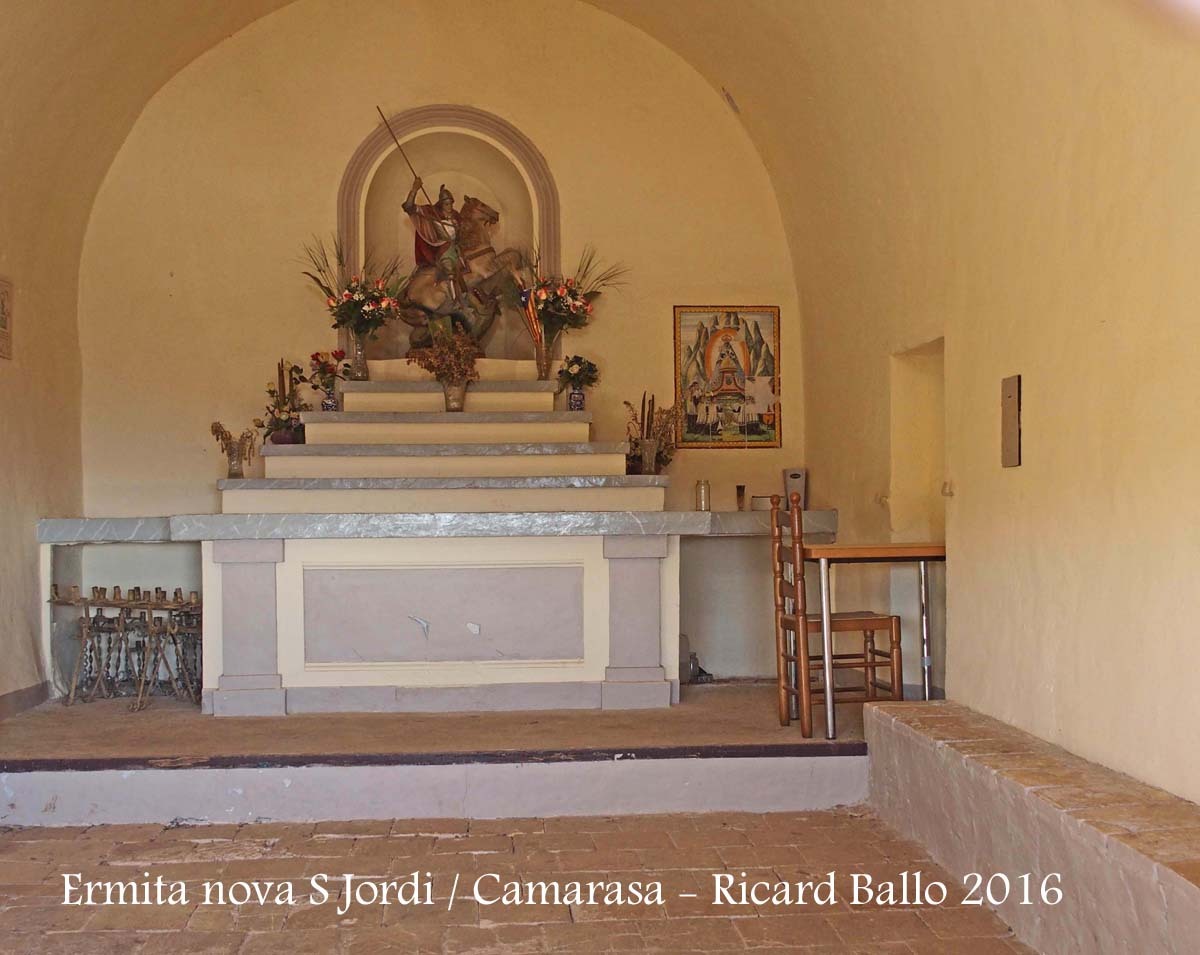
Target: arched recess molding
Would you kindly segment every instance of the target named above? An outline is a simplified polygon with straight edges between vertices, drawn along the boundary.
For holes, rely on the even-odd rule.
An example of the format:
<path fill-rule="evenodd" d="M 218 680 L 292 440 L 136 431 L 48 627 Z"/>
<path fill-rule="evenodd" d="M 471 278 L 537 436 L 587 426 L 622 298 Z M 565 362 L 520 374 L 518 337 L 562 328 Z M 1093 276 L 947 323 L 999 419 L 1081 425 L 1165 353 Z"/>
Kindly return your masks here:
<path fill-rule="evenodd" d="M 478 134 L 509 153 L 527 178 L 536 210 L 537 241 L 544 269 L 553 275 L 560 272 L 561 260 L 559 195 L 547 162 L 533 142 L 518 129 L 499 116 L 470 106 L 442 104 L 418 107 L 390 116 L 388 122 L 401 143 L 418 133 L 436 129 L 461 131 Z M 345 171 L 339 188 L 337 204 L 337 233 L 347 253 L 351 270 L 358 270 L 363 229 L 363 205 L 372 174 L 384 157 L 396 147 L 387 129 L 381 124 L 358 146 Z"/>

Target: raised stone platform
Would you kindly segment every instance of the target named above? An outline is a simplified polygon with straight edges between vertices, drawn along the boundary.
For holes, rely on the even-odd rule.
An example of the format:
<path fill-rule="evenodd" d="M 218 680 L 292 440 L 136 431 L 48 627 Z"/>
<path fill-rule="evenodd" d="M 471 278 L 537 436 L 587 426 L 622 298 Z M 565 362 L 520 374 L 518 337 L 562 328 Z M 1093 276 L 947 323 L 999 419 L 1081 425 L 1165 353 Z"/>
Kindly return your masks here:
<path fill-rule="evenodd" d="M 625 475 L 627 443 L 557 442 L 553 443 L 356 444 L 267 445 L 262 449 L 267 477 L 419 477 L 498 476 Z"/>
<path fill-rule="evenodd" d="M 349 412 L 437 412 L 444 410 L 443 388 L 435 381 L 347 381 L 340 384 L 342 410 Z M 536 381 L 482 381 L 471 383 L 466 392 L 465 413 L 486 412 L 548 412 L 553 410 L 557 382 Z"/>
<path fill-rule="evenodd" d="M 60 825 L 160 821 L 225 822 L 267 818 L 278 820 L 443 816 L 479 818 L 544 811 L 560 815 L 662 812 L 808 810 L 862 802 L 866 794 L 867 758 L 855 705 L 848 706 L 840 721 L 842 740 L 804 739 L 777 724 L 771 684 L 687 687 L 680 705 L 667 710 L 501 712 L 489 714 L 350 713 L 214 720 L 177 701 L 156 697 L 150 710 L 133 714 L 119 698 L 69 708 L 53 703 L 0 723 L 0 768 L 6 791 L 0 825 Z"/>
<path fill-rule="evenodd" d="M 305 439 L 308 445 L 342 445 L 359 443 L 436 445 L 478 443 L 517 443 L 588 442 L 592 415 L 587 412 L 552 411 L 434 412 L 375 411 L 344 411 L 340 412 L 307 412 L 300 415 L 305 427 Z"/>
<path fill-rule="evenodd" d="M 998 913 L 1024 942 L 1043 952 L 1101 955 L 1108 953 L 1194 953 L 1200 940 L 1200 806 L 1083 759 L 1020 730 L 953 702 L 869 704 L 864 711 L 865 733 L 870 750 L 870 803 L 887 824 L 927 847 L 932 858 L 958 878 L 978 872 L 993 892 Z M 1042 885 L 1062 891 L 1058 902 L 1045 904 Z M 1022 873 L 1029 873 L 1031 903 L 1026 903 Z M 994 873 L 1007 877 L 1007 885 L 990 881 Z"/>
<path fill-rule="evenodd" d="M 344 513 L 517 512 L 594 511 L 659 511 L 663 509 L 668 479 L 663 476 L 564 476 L 556 477 L 348 478 L 283 478 L 219 480 L 223 513 L 293 513 L 316 512 Z"/>

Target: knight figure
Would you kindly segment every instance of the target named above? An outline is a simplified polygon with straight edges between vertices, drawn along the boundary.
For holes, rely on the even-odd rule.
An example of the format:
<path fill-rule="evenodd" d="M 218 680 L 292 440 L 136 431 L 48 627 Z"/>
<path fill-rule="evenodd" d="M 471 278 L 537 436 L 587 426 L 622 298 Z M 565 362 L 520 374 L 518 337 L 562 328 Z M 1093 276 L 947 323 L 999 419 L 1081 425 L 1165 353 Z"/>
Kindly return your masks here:
<path fill-rule="evenodd" d="M 455 198 L 445 185 L 440 186 L 437 203 L 418 205 L 414 199 L 423 186 L 422 179 L 415 178 L 402 208 L 410 217 L 415 230 L 414 255 L 417 267 L 432 266 L 450 283 L 451 297 L 455 299 L 464 289 L 462 260 L 459 242 L 460 214 L 454 207 Z"/>

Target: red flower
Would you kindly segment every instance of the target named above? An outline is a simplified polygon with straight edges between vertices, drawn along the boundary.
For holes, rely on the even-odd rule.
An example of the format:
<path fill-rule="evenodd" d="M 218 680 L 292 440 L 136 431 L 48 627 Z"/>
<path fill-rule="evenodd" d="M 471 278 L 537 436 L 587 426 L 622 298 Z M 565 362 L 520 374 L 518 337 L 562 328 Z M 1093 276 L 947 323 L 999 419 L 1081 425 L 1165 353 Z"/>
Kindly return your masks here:
<path fill-rule="evenodd" d="M 336 299 L 332 297 L 327 299 L 327 306 L 331 308 L 335 307 L 337 303 Z"/>
<path fill-rule="evenodd" d="M 332 352 L 332 357 L 334 361 L 339 361 L 345 358 L 346 352 L 345 354 L 344 350 L 339 349 Z"/>
<path fill-rule="evenodd" d="M 353 297 L 349 290 L 345 290 L 342 295 L 343 300 L 349 300 Z"/>

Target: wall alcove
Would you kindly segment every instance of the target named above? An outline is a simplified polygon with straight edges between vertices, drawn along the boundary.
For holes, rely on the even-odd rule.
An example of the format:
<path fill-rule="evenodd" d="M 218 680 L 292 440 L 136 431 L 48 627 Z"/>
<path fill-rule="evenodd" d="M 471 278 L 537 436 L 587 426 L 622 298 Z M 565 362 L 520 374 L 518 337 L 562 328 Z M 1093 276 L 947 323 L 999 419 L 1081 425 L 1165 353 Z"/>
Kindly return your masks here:
<path fill-rule="evenodd" d="M 493 236 L 495 248 L 539 249 L 545 269 L 556 271 L 560 268 L 560 216 L 558 192 L 546 161 L 532 141 L 506 120 L 485 111 L 460 105 L 433 105 L 408 110 L 389 117 L 389 123 L 432 197 L 443 183 L 452 191 L 460 208 L 464 194 L 478 197 L 501 214 Z M 401 207 L 412 181 L 412 172 L 382 122 L 358 147 L 344 173 L 338 196 L 338 234 L 355 270 L 362 262 L 367 249 L 376 262 L 397 257 L 405 271 L 413 266 L 412 227 Z M 515 314 L 505 314 L 498 320 L 485 341 L 489 356 L 530 358 L 533 350 Z M 367 347 L 370 358 L 400 357 L 407 351 L 408 328 L 396 322 Z"/>

